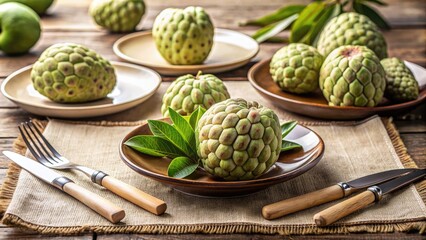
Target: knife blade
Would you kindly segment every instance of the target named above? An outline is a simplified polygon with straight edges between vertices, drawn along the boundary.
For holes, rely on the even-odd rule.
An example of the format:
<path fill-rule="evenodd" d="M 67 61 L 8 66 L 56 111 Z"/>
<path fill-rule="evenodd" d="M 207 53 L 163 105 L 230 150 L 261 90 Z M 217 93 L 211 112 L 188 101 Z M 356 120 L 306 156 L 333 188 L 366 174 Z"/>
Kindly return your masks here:
<path fill-rule="evenodd" d="M 353 197 L 335 205 L 324 210 L 314 215 L 314 220 L 316 225 L 321 226 L 326 226 L 333 223 L 338 220 L 350 214 L 371 204 L 371 203 L 380 201 L 384 195 L 401 188 L 426 176 L 426 169 L 420 169 L 410 173 L 381 184 L 374 186 L 370 187 L 365 191 Z"/>
<path fill-rule="evenodd" d="M 31 174 L 49 184 L 57 188 L 75 198 L 113 223 L 116 223 L 120 221 L 125 217 L 125 213 L 123 209 L 115 205 L 108 200 L 76 184 L 68 178 L 59 174 L 39 163 L 31 159 L 10 151 L 3 151 L 3 154 Z"/>
<path fill-rule="evenodd" d="M 309 193 L 292 198 L 265 205 L 262 209 L 262 216 L 266 219 L 271 220 L 302 210 L 316 206 L 345 197 L 361 189 L 390 180 L 413 171 L 417 171 L 419 169 L 395 169 L 373 174 L 362 177 L 346 182 L 341 182 L 335 185 Z"/>

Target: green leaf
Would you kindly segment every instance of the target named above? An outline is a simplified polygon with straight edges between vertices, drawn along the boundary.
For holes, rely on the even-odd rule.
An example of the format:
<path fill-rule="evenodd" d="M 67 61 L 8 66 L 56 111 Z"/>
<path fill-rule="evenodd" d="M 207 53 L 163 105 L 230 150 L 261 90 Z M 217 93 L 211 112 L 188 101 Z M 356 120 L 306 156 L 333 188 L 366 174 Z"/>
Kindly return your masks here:
<path fill-rule="evenodd" d="M 184 153 L 167 140 L 157 136 L 147 135 L 138 135 L 131 138 L 124 143 L 125 145 L 145 154 L 156 157 L 168 157 L 173 158 L 184 155 Z"/>
<path fill-rule="evenodd" d="M 302 147 L 302 146 L 296 143 L 289 141 L 283 141 L 282 144 L 281 148 L 281 152 L 288 151 L 293 149 Z"/>
<path fill-rule="evenodd" d="M 275 36 L 273 37 L 271 37 L 264 42 L 277 43 L 289 43 L 289 39 L 287 38 Z"/>
<path fill-rule="evenodd" d="M 195 131 L 197 127 L 198 122 L 202 116 L 206 111 L 204 108 L 200 107 L 198 107 L 191 115 L 189 119 L 189 123 L 190 125 L 193 129 Z"/>
<path fill-rule="evenodd" d="M 183 178 L 188 176 L 194 172 L 197 168 L 199 164 L 196 162 L 187 157 L 184 157 L 180 156 L 182 157 L 177 157 L 172 160 L 168 167 L 168 176 L 178 178 Z"/>
<path fill-rule="evenodd" d="M 263 42 L 276 35 L 287 28 L 288 27 L 298 18 L 298 14 L 295 14 L 277 23 L 270 25 L 267 26 L 257 31 L 253 36 L 253 37 L 256 41 L 260 43 Z"/>
<path fill-rule="evenodd" d="M 274 12 L 254 20 L 249 20 L 239 25 L 245 25 L 262 26 L 266 26 L 277 22 L 285 19 L 293 15 L 301 12 L 305 7 L 304 5 L 290 5 L 283 7 Z"/>
<path fill-rule="evenodd" d="M 148 120 L 148 122 L 150 129 L 153 134 L 154 135 L 162 138 L 167 140 L 184 153 L 183 155 L 185 155 L 189 157 L 194 158 L 197 156 L 196 152 L 194 151 L 180 134 L 177 129 L 165 122 L 156 120 Z"/>
<path fill-rule="evenodd" d="M 294 23 L 292 27 L 290 38 L 290 42 L 298 42 L 303 39 L 303 37 L 307 34 L 314 23 L 314 21 L 321 12 L 325 7 L 326 6 L 324 2 L 312 2 L 304 8 L 300 15 Z"/>
<path fill-rule="evenodd" d="M 319 18 L 315 23 L 315 24 L 307 35 L 308 36 L 307 43 L 310 45 L 315 45 L 319 35 L 324 27 L 328 22 L 328 21 L 342 13 L 341 12 L 343 7 L 339 4 L 334 4 L 336 5 L 331 5 L 324 9 L 321 14 Z"/>
<path fill-rule="evenodd" d="M 252 35 L 252 38 L 256 40 L 258 38 L 272 29 L 277 25 L 275 24 L 271 24 L 267 26 L 266 26 L 262 28 L 261 28 Z"/>
<path fill-rule="evenodd" d="M 354 1 L 353 3 L 353 7 L 355 11 L 362 14 L 367 16 L 369 18 L 379 27 L 383 29 L 389 30 L 391 28 L 389 24 L 387 22 L 377 11 L 370 7 L 364 4 Z"/>
<path fill-rule="evenodd" d="M 189 115 L 184 115 L 186 116 L 182 116 L 189 124 L 190 116 Z"/>
<path fill-rule="evenodd" d="M 380 0 L 364 0 L 364 1 L 373 3 L 383 6 L 387 6 L 388 4 Z"/>
<path fill-rule="evenodd" d="M 282 138 L 284 139 L 296 126 L 298 124 L 297 121 L 291 121 L 287 122 L 281 125 Z"/>
<path fill-rule="evenodd" d="M 174 125 L 173 126 L 180 134 L 185 140 L 195 153 L 196 149 L 195 133 L 189 122 L 185 120 L 182 116 L 171 108 L 168 109 L 170 117 Z"/>

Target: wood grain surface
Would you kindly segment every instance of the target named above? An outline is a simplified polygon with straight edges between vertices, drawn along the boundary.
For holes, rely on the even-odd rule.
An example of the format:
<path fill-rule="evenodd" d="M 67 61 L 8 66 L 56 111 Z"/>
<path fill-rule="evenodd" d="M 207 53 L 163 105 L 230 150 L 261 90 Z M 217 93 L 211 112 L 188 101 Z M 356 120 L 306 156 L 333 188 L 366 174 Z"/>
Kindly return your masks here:
<path fill-rule="evenodd" d="M 92 21 L 87 12 L 90 1 L 86 0 L 57 0 L 47 14 L 42 17 L 43 34 L 41 39 L 29 54 L 15 57 L 9 57 L 0 53 L 0 83 L 10 74 L 21 67 L 32 64 L 44 49 L 55 43 L 62 42 L 71 42 L 80 43 L 94 49 L 102 55 L 111 60 L 119 60 L 112 50 L 112 44 L 123 34 L 111 34 L 98 28 Z M 385 0 L 390 6 L 378 8 L 383 16 L 388 19 L 393 29 L 384 33 L 388 43 L 389 55 L 402 58 L 420 65 L 426 68 L 426 0 Z M 277 9 L 284 4 L 310 2 L 306 0 L 302 1 L 290 0 L 270 0 L 266 1 L 252 0 L 218 0 L 214 1 L 202 0 L 187 0 L 183 1 L 161 0 L 145 0 L 148 9 L 138 29 L 143 30 L 150 29 L 156 15 L 163 9 L 169 7 L 181 7 L 193 5 L 199 5 L 205 7 L 217 27 L 234 29 L 250 35 L 255 31 L 256 27 L 239 27 L 238 23 L 246 19 L 260 16 Z M 57 236 L 47 236 L 16 228 L 0 225 L 0 239 L 130 239 L 257 239 L 386 239 L 424 239 L 424 236 L 414 233 L 373 234 L 369 233 L 340 235 L 287 236 L 248 234 L 218 235 L 189 234 L 169 235 L 131 234 L 101 235 L 89 233 L 77 237 Z M 394 120 L 409 153 L 419 167 L 426 167 L 426 104 L 423 104 L 405 116 L 394 116 Z M 18 135 L 17 126 L 20 122 L 36 116 L 27 113 L 19 108 L 0 94 L 0 150 L 10 150 L 13 141 Z M 221 79 L 228 81 L 246 81 L 248 69 L 256 62 L 262 59 L 270 58 L 275 51 L 284 44 L 262 43 L 260 54 L 248 65 L 230 72 L 223 73 L 218 75 Z M 9 161 L 4 157 L 0 155 L 0 184 L 3 180 Z M 165 77 L 164 81 L 173 81 L 174 77 Z M 279 36 L 288 36 L 289 32 L 284 32 Z M 126 120 L 124 115 L 122 120 Z"/>

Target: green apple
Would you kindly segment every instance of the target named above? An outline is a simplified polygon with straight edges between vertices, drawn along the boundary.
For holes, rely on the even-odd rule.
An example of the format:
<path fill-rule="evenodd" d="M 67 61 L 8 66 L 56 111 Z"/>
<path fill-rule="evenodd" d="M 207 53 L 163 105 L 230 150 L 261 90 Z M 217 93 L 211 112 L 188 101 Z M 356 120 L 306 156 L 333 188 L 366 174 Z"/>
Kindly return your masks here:
<path fill-rule="evenodd" d="M 41 29 L 38 15 L 31 8 L 19 3 L 5 3 L 0 5 L 0 50 L 7 54 L 13 55 L 14 54 L 21 54 L 27 52 L 37 42 L 40 37 Z"/>
<path fill-rule="evenodd" d="M 40 15 L 44 14 L 49 7 L 50 7 L 54 0 L 0 0 L 0 5 L 1 3 L 12 2 L 17 2 L 25 5 L 31 8 L 39 15 Z"/>

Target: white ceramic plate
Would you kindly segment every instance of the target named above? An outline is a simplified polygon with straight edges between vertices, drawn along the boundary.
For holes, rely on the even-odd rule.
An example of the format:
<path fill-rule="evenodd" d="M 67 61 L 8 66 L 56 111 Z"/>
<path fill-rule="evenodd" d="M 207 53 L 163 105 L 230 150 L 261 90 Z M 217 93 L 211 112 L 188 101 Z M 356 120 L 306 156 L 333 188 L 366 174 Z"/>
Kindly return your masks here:
<path fill-rule="evenodd" d="M 145 101 L 156 92 L 162 80 L 158 73 L 150 69 L 136 65 L 118 62 L 111 62 L 116 71 L 117 79 L 117 84 L 113 91 L 105 98 L 100 100 L 78 104 L 68 104 L 56 103 L 38 93 L 33 87 L 30 77 L 32 66 L 25 67 L 13 73 L 6 78 L 1 87 L 1 91 L 5 97 L 17 104 L 20 107 L 29 112 L 39 115 L 64 118 L 80 118 L 106 115 L 122 111 L 135 106 Z"/>
<path fill-rule="evenodd" d="M 258 43 L 250 37 L 244 34 L 235 31 L 223 29 L 215 29 L 214 42 L 212 49 L 208 57 L 204 63 L 200 65 L 173 65 L 164 60 L 156 48 L 154 40 L 150 31 L 133 33 L 125 36 L 119 39 L 114 43 L 113 50 L 119 57 L 127 61 L 145 66 L 153 69 L 162 74 L 169 75 L 179 75 L 191 73 L 195 74 L 200 70 L 206 73 L 216 73 L 226 71 L 237 68 L 246 64 L 258 53 L 259 49 Z"/>

